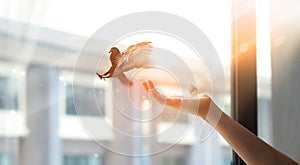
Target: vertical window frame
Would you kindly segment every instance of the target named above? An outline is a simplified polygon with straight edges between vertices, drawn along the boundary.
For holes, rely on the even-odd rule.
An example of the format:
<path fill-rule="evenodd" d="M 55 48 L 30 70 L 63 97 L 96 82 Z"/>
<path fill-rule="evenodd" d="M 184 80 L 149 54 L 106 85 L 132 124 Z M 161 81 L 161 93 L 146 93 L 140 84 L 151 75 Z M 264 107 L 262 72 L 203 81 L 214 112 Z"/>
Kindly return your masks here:
<path fill-rule="evenodd" d="M 232 10 L 233 8 L 232 16 L 233 20 L 232 25 L 232 47 L 231 84 L 232 115 L 234 119 L 253 133 L 257 136 L 257 84 L 256 61 L 256 21 L 255 0 L 242 1 L 236 0 L 232 0 Z M 233 165 L 242 165 L 247 164 L 233 151 Z"/>

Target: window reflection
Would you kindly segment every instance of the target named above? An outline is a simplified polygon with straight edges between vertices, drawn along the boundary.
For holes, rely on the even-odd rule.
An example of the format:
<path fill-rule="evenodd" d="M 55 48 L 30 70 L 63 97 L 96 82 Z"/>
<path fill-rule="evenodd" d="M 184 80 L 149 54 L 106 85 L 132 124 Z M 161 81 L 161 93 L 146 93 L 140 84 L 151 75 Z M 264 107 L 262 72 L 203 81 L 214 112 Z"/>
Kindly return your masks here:
<path fill-rule="evenodd" d="M 66 87 L 66 114 L 69 115 L 73 115 L 94 116 L 104 116 L 105 114 L 105 108 L 104 110 L 105 104 L 105 91 L 106 90 L 97 88 L 95 89 L 90 87 L 86 87 L 75 85 L 74 84 L 72 89 L 72 85 L 68 84 Z M 97 99 L 98 103 L 98 105 L 96 105 L 94 101 L 93 100 L 89 100 L 91 94 L 93 97 L 95 94 L 95 99 Z M 78 102 L 80 104 L 76 104 L 76 108 L 74 102 Z M 73 93 L 76 97 L 73 98 Z M 96 106 L 101 106 L 99 108 Z"/>
<path fill-rule="evenodd" d="M 17 81 L 16 79 L 2 76 L 0 76 L 0 110 L 17 110 L 18 108 L 18 92 Z"/>
<path fill-rule="evenodd" d="M 102 160 L 101 158 L 97 156 L 83 155 L 64 155 L 63 158 L 63 165 L 102 165 Z"/>
<path fill-rule="evenodd" d="M 185 158 L 183 157 L 175 157 L 167 156 L 169 157 L 164 157 L 163 159 L 163 163 L 161 164 L 168 165 L 183 165 L 187 164 L 185 162 Z"/>
<path fill-rule="evenodd" d="M 0 153 L 0 165 L 13 165 L 13 159 L 12 155 L 5 153 Z"/>

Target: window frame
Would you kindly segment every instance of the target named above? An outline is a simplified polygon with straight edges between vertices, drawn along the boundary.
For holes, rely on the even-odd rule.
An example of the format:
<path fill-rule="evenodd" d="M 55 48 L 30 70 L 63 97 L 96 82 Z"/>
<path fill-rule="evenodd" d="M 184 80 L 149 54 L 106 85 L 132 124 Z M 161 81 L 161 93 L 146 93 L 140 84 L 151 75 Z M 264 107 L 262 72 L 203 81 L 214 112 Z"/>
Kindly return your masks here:
<path fill-rule="evenodd" d="M 231 77 L 231 95 L 232 117 L 238 122 L 249 130 L 257 136 L 257 83 L 256 60 L 256 19 L 255 0 L 250 0 L 245 3 L 245 1 L 233 0 L 232 3 L 232 10 L 233 8 L 232 16 L 233 20 L 232 25 L 232 54 Z M 246 163 L 233 151 L 233 165 L 245 165 Z M 242 44 L 247 44 L 247 48 L 245 51 L 241 50 Z"/>

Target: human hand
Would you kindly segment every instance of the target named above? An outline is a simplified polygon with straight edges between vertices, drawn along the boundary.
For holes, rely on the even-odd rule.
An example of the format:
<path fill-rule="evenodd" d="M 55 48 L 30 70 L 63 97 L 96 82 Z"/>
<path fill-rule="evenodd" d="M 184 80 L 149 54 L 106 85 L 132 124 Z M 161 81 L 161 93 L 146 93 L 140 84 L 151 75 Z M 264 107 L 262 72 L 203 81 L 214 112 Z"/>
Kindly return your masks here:
<path fill-rule="evenodd" d="M 175 110 L 179 110 L 181 106 L 181 97 L 167 97 L 159 93 L 155 88 L 152 81 L 150 80 L 148 80 L 141 83 L 143 87 L 146 92 L 154 97 L 160 104 L 164 104 L 170 107 Z"/>
<path fill-rule="evenodd" d="M 211 103 L 213 103 L 211 99 L 206 95 L 203 94 L 196 98 L 186 98 L 179 96 L 172 96 L 168 97 L 163 95 L 155 89 L 153 82 L 150 80 L 148 80 L 141 83 L 145 91 L 158 101 L 161 104 L 163 104 L 175 110 L 179 110 L 181 109 L 187 112 L 192 113 L 201 117 L 206 120 L 206 116 L 209 110 Z"/>

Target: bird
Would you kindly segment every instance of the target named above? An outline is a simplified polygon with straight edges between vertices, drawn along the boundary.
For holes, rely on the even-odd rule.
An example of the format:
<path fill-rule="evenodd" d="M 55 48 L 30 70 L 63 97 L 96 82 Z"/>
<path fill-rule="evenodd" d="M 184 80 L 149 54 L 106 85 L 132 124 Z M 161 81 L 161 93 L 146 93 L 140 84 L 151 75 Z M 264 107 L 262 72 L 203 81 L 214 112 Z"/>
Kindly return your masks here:
<path fill-rule="evenodd" d="M 129 71 L 136 68 L 146 68 L 151 66 L 152 65 L 152 61 L 150 57 L 149 56 L 151 53 L 153 47 L 151 45 L 152 42 L 146 41 L 145 42 L 141 42 L 134 45 L 129 46 L 125 51 L 121 52 L 120 51 L 117 47 L 112 47 L 109 52 L 110 53 L 110 58 L 111 66 L 109 70 L 103 74 L 96 73 L 99 78 L 104 80 L 107 78 L 111 78 L 116 77 L 120 80 L 122 84 L 127 85 L 133 85 L 133 82 L 132 82 L 128 79 L 124 73 L 125 72 Z"/>

